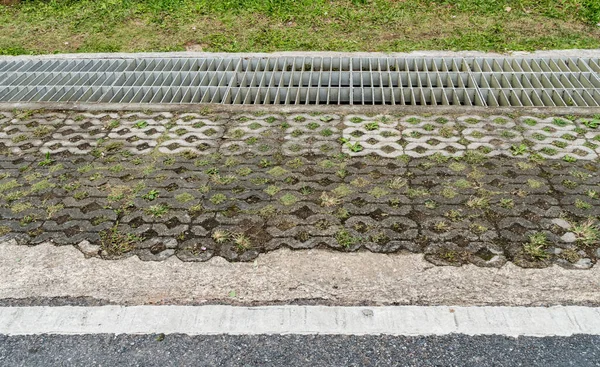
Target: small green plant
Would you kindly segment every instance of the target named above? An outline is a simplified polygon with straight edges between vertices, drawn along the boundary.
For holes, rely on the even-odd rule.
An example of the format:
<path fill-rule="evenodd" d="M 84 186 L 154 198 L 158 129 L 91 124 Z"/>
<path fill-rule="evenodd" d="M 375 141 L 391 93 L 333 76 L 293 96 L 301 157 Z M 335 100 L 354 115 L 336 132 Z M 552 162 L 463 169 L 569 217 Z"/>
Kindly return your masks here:
<path fill-rule="evenodd" d="M 152 201 L 159 197 L 159 193 L 160 194 L 158 190 L 152 189 L 154 190 L 150 190 L 150 191 L 141 197 L 144 199 L 150 201 Z"/>
<path fill-rule="evenodd" d="M 389 194 L 389 191 L 386 190 L 380 187 L 375 187 L 368 193 L 372 196 L 378 199 L 384 196 Z"/>
<path fill-rule="evenodd" d="M 501 201 L 499 202 L 500 206 L 506 209 L 510 209 L 514 207 L 514 199 L 504 198 L 499 200 Z"/>
<path fill-rule="evenodd" d="M 467 201 L 466 205 L 470 208 L 474 208 L 483 209 L 489 207 L 489 199 L 484 197 L 472 197 Z"/>
<path fill-rule="evenodd" d="M 298 200 L 295 196 L 289 193 L 287 193 L 280 198 L 281 203 L 286 206 L 289 206 L 295 204 Z"/>
<path fill-rule="evenodd" d="M 540 181 L 533 179 L 528 179 L 527 181 L 527 185 L 531 188 L 536 189 L 542 187 L 543 183 Z"/>
<path fill-rule="evenodd" d="M 249 249 L 252 247 L 251 239 L 244 234 L 242 233 L 235 233 L 233 234 L 232 235 L 232 239 L 239 251 L 240 250 L 241 251 Z"/>
<path fill-rule="evenodd" d="M 516 145 L 512 145 L 510 149 L 513 156 L 523 155 L 524 154 L 528 152 L 528 147 L 527 145 L 522 143 L 523 144 Z"/>
<path fill-rule="evenodd" d="M 573 205 L 579 209 L 585 210 L 593 208 L 592 207 L 592 205 L 580 199 L 576 199 L 575 204 Z"/>
<path fill-rule="evenodd" d="M 449 187 L 444 187 L 441 192 L 441 195 L 446 198 L 451 199 L 457 196 L 459 194 L 453 188 Z"/>
<path fill-rule="evenodd" d="M 369 131 L 373 131 L 379 129 L 379 123 L 375 121 L 371 122 L 370 122 L 364 125 L 365 129 Z"/>
<path fill-rule="evenodd" d="M 190 201 L 194 200 L 194 196 L 188 193 L 182 193 L 175 196 L 175 198 L 176 200 L 181 203 L 186 203 Z"/>
<path fill-rule="evenodd" d="M 320 197 L 321 203 L 322 206 L 327 207 L 331 207 L 339 205 L 341 203 L 341 199 L 335 195 L 331 195 L 325 192 L 323 192 Z"/>
<path fill-rule="evenodd" d="M 148 122 L 146 121 L 138 121 L 132 126 L 137 129 L 142 129 L 148 126 Z"/>
<path fill-rule="evenodd" d="M 272 185 L 270 186 L 269 186 L 263 191 L 266 192 L 268 195 L 273 196 L 275 195 L 282 189 L 276 186 Z"/>
<path fill-rule="evenodd" d="M 562 120 L 564 119 L 556 118 L 553 120 L 553 124 L 560 127 L 564 127 L 568 125 L 568 121 Z"/>
<path fill-rule="evenodd" d="M 572 231 L 575 235 L 577 243 L 585 247 L 590 247 L 596 245 L 600 242 L 600 230 L 598 227 L 597 223 L 592 217 L 583 222 L 574 224 L 572 228 Z"/>
<path fill-rule="evenodd" d="M 122 255 L 133 250 L 137 244 L 141 242 L 144 238 L 133 234 L 125 234 L 119 231 L 119 223 L 117 222 L 114 226 L 107 230 L 100 232 L 100 236 L 101 248 L 110 256 L 117 256 Z"/>
<path fill-rule="evenodd" d="M 408 182 L 407 180 L 401 177 L 395 177 L 389 181 L 387 187 L 393 190 L 399 190 L 406 186 Z"/>
<path fill-rule="evenodd" d="M 547 258 L 548 254 L 546 251 L 547 246 L 548 246 L 546 234 L 541 232 L 537 232 L 529 235 L 529 241 L 523 246 L 524 252 L 532 258 L 536 260 L 542 260 Z"/>
<path fill-rule="evenodd" d="M 361 240 L 361 238 L 352 236 L 351 233 L 344 229 L 343 229 L 336 232 L 335 237 L 335 238 L 339 245 L 340 245 L 345 248 L 348 248 L 357 243 Z"/>
<path fill-rule="evenodd" d="M 349 139 L 345 138 L 341 138 L 342 143 L 346 146 L 353 152 L 359 152 L 363 150 L 364 149 L 362 145 L 359 142 L 351 143 Z"/>
<path fill-rule="evenodd" d="M 563 157 L 563 161 L 570 163 L 576 162 L 577 160 L 576 158 L 570 155 L 566 155 Z"/>
<path fill-rule="evenodd" d="M 153 205 L 146 209 L 146 213 L 154 217 L 161 217 L 167 213 L 169 209 L 167 205 L 163 204 L 159 204 L 157 205 Z"/>
<path fill-rule="evenodd" d="M 215 230 L 212 235 L 212 239 L 217 243 L 224 243 L 228 241 L 230 236 L 230 235 L 227 231 L 221 230 Z"/>
<path fill-rule="evenodd" d="M 597 129 L 600 125 L 600 119 L 593 119 L 591 120 L 587 120 L 583 121 L 583 124 L 587 127 L 591 129 Z"/>
<path fill-rule="evenodd" d="M 225 195 L 221 193 L 216 193 L 218 194 L 214 194 L 210 199 L 210 202 L 214 204 L 214 205 L 218 205 L 226 201 L 227 199 L 226 195 Z"/>
<path fill-rule="evenodd" d="M 435 209 L 437 207 L 437 203 L 433 200 L 429 199 L 424 202 L 426 208 L 429 209 Z"/>
<path fill-rule="evenodd" d="M 46 152 L 45 157 L 45 159 L 44 159 L 38 163 L 38 166 L 49 166 L 53 164 L 55 160 L 51 159 L 50 152 Z"/>

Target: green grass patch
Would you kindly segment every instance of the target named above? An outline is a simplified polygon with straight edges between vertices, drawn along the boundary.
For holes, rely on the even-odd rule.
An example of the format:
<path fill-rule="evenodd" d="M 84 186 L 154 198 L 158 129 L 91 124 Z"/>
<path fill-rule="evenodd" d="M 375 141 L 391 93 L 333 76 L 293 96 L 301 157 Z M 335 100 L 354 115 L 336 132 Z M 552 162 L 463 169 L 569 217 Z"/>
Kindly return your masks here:
<path fill-rule="evenodd" d="M 423 49 L 440 49 L 451 50 L 472 49 L 493 51 L 600 47 L 600 3 L 596 0 L 419 0 L 405 1 L 383 0 L 295 0 L 77 0 L 30 0 L 14 6 L 0 6 L 0 55 L 10 55 L 64 52 L 122 52 L 200 50 L 218 52 L 266 52 L 292 50 L 380 51 L 407 51 Z"/>

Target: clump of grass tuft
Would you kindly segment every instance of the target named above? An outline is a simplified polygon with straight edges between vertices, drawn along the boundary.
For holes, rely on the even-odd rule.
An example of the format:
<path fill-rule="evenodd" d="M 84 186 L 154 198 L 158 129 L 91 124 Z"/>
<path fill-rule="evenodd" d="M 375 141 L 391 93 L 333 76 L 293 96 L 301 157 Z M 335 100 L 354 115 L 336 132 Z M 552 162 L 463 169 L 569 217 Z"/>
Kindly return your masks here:
<path fill-rule="evenodd" d="M 525 253 L 531 257 L 536 260 L 542 260 L 547 258 L 548 254 L 546 251 L 547 246 L 548 246 L 546 234 L 541 232 L 537 232 L 529 235 L 529 240 L 523 247 Z"/>

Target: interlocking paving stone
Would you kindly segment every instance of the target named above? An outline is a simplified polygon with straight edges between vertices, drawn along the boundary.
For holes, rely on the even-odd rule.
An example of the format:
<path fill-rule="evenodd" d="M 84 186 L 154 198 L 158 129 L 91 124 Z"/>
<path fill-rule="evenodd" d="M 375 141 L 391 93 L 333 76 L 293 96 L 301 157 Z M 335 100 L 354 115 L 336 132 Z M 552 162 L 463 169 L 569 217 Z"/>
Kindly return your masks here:
<path fill-rule="evenodd" d="M 0 236 L 17 237 L 22 244 L 36 244 L 50 240 L 59 245 L 77 245 L 86 255 L 113 258 L 136 255 L 145 260 L 161 260 L 174 255 L 185 261 L 204 261 L 217 255 L 232 261 L 246 261 L 283 246 L 298 249 L 324 247 L 345 251 L 368 250 L 385 254 L 405 250 L 424 253 L 428 261 L 445 266 L 471 263 L 481 266 L 500 266 L 508 260 L 525 267 L 558 264 L 566 267 L 589 268 L 595 264 L 600 244 L 599 226 L 600 196 L 597 156 L 600 119 L 588 116 L 383 116 L 307 114 L 281 115 L 170 113 L 88 113 L 41 111 L 0 112 Z M 556 225 L 558 219 L 571 226 Z"/>

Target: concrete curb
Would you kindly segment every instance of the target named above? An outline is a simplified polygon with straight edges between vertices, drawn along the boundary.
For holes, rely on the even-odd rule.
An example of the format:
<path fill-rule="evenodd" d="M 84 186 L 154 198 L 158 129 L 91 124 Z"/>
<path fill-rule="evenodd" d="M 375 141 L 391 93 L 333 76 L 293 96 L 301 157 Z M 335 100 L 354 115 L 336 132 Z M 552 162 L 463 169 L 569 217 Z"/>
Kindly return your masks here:
<path fill-rule="evenodd" d="M 491 57 L 506 56 L 531 58 L 544 57 L 600 57 L 600 49 L 568 49 L 566 50 L 549 50 L 530 52 L 518 51 L 501 54 L 502 53 L 488 53 L 480 51 L 446 51 L 438 50 L 414 51 L 409 53 L 393 52 L 388 53 L 382 52 L 347 52 L 325 51 L 290 51 L 267 53 L 255 53 L 249 52 L 245 53 L 205 52 L 189 52 L 185 51 L 177 52 L 150 52 L 128 53 L 80 53 L 58 54 L 32 55 L 0 56 L 0 61 L 7 60 L 51 59 L 58 58 L 76 59 L 99 58 L 127 59 L 144 57 L 148 58 L 157 57 L 274 57 L 282 56 L 317 57 Z"/>
<path fill-rule="evenodd" d="M 215 306 L 135 306 L 131 307 L 115 306 L 83 307 L 10 307 L 0 308 L 0 334 L 13 335 L 54 334 L 68 335 L 81 334 L 152 334 L 156 333 L 173 334 L 204 335 L 228 334 L 234 335 L 287 334 L 317 335 L 394 335 L 399 336 L 464 334 L 475 335 L 536 336 L 570 336 L 576 334 L 600 335 L 600 308 L 570 306 L 559 306 L 547 308 L 501 307 L 390 306 L 384 307 L 271 306 L 263 307 Z"/>
<path fill-rule="evenodd" d="M 109 103 L 70 103 L 40 102 L 28 103 L 16 102 L 12 103 L 0 102 L 0 111 L 25 110 L 52 110 L 95 111 L 141 111 L 164 112 L 196 112 L 204 110 L 208 113 L 256 113 L 260 112 L 269 113 L 325 113 L 348 114 L 401 114 L 405 115 L 416 114 L 456 115 L 467 114 L 500 115 L 512 114 L 549 115 L 561 116 L 568 115 L 592 115 L 600 113 L 600 107 L 488 107 L 466 106 L 400 106 L 378 105 L 245 105 L 231 105 L 206 103 L 190 104 L 155 104 L 129 103 L 125 104 Z"/>

